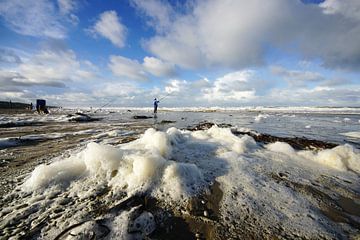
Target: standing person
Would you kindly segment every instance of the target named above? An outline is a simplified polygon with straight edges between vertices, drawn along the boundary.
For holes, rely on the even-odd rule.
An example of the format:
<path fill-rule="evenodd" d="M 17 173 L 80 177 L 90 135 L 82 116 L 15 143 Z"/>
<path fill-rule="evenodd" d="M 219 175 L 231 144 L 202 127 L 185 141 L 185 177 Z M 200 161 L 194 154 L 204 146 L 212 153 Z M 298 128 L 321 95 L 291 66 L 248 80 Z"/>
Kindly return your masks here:
<path fill-rule="evenodd" d="M 154 114 L 158 113 L 157 112 L 158 104 L 160 101 L 158 101 L 155 97 L 154 99 Z"/>

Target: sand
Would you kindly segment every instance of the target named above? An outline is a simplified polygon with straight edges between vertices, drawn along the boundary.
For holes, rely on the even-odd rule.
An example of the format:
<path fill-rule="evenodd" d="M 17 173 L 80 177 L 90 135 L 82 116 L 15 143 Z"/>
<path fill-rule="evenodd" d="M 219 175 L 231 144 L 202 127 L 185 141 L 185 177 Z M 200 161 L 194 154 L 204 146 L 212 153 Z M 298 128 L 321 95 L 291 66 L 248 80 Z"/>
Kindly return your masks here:
<path fill-rule="evenodd" d="M 62 122 L 36 122 L 17 127 L 2 126 L 0 138 L 21 138 L 25 136 L 46 134 L 56 132 L 62 137 L 40 138 L 30 138 L 12 147 L 1 149 L 0 176 L 0 192 L 1 198 L 0 207 L 4 209 L 15 206 L 19 210 L 24 209 L 20 218 L 12 218 L 12 221 L 5 223 L 11 213 L 2 211 L 0 225 L 4 227 L 0 234 L 1 238 L 13 237 L 27 239 L 37 239 L 44 231 L 58 239 L 75 239 L 79 238 L 114 239 L 120 237 L 112 232 L 111 222 L 123 222 L 127 218 L 127 232 L 120 236 L 141 237 L 145 230 L 144 225 L 135 226 L 142 213 L 153 217 L 153 222 L 147 223 L 147 230 L 154 224 L 154 229 L 150 230 L 146 237 L 150 239 L 299 239 L 313 238 L 300 232 L 290 231 L 280 224 L 265 223 L 259 213 L 253 210 L 263 206 L 244 205 L 239 218 L 232 218 L 233 212 L 223 213 L 224 204 L 231 198 L 238 202 L 242 193 L 237 190 L 228 191 L 225 182 L 221 180 L 221 175 L 212 178 L 209 187 L 186 200 L 185 205 L 168 202 L 144 192 L 128 196 L 124 193 L 118 193 L 117 202 L 109 203 L 107 199 L 114 194 L 110 186 L 97 189 L 91 197 L 84 199 L 71 197 L 68 193 L 59 191 L 45 198 L 51 201 L 58 201 L 57 207 L 40 215 L 29 224 L 21 219 L 32 215 L 31 204 L 22 202 L 18 188 L 38 164 L 47 164 L 70 156 L 84 149 L 90 140 L 100 141 L 104 138 L 106 143 L 115 146 L 136 140 L 149 128 L 154 126 L 152 121 L 139 121 L 135 119 L 128 124 L 110 124 Z M 322 215 L 338 227 L 334 232 L 318 232 L 317 239 L 346 238 L 358 239 L 360 226 L 360 199 L 358 183 L 348 179 L 325 174 L 304 182 L 296 181 L 288 171 L 275 171 L 266 176 L 280 186 L 305 196 Z M 279 141 L 287 142 L 297 150 L 312 149 L 329 149 L 335 147 L 337 144 L 298 138 L 281 138 L 265 134 L 260 135 L 250 132 L 232 131 L 239 137 L 248 134 L 254 138 L 259 146 Z M 66 220 L 67 208 L 75 213 L 84 207 L 88 209 L 86 216 L 70 221 L 68 226 L 58 231 L 50 230 L 58 226 L 56 222 Z M 197 131 L 211 128 L 213 123 L 202 123 L 190 126 L 188 130 Z M 160 130 L 167 128 L 166 124 L 175 123 L 169 119 L 156 126 Z M 118 173 L 114 170 L 111 177 L 114 178 Z M 228 124 L 223 124 L 224 129 L 231 126 Z M 20 114 L 11 111 L 6 114 Z M 91 229 L 83 235 L 84 229 Z M 111 142 L 105 136 L 111 136 Z M 356 172 L 352 175 L 360 177 Z M 309 219 L 314 217 L 309 215 Z"/>

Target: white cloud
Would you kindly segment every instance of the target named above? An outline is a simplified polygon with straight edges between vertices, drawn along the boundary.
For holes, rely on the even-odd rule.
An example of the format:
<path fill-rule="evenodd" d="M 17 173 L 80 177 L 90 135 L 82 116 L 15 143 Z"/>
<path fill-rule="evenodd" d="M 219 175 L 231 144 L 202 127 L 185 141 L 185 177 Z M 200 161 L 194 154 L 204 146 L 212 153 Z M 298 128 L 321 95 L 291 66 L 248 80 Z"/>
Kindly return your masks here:
<path fill-rule="evenodd" d="M 5 21 L 8 27 L 19 34 L 40 37 L 48 37 L 61 39 L 66 37 L 66 29 L 62 23 L 61 18 L 60 19 L 53 3 L 49 1 L 45 0 L 30 1 L 14 0 L 6 0 L 1 2 L 0 7 L 0 14 Z"/>
<path fill-rule="evenodd" d="M 8 99 L 13 101 L 13 102 L 17 101 L 24 102 L 30 102 L 32 98 L 33 99 L 36 98 L 36 94 L 35 96 L 33 93 L 26 90 L 19 90 L 21 91 L 15 90 L 17 91 L 1 91 L 1 99 L 3 100 Z"/>
<path fill-rule="evenodd" d="M 74 52 L 70 50 L 60 51 L 52 51 L 46 50 L 39 53 L 33 56 L 30 60 L 19 65 L 18 71 L 28 79 L 33 82 L 42 83 L 55 80 L 64 82 L 75 81 L 91 80 L 96 78 L 96 74 L 92 71 L 81 65 Z"/>
<path fill-rule="evenodd" d="M 105 38 L 109 40 L 116 46 L 120 48 L 124 47 L 125 46 L 126 36 L 127 30 L 125 26 L 121 23 L 120 19 L 115 11 L 108 11 L 101 13 L 98 20 L 95 24 L 90 30 L 93 33 L 98 34 Z"/>
<path fill-rule="evenodd" d="M 61 13 L 65 15 L 70 13 L 75 10 L 75 9 L 77 5 L 76 1 L 74 0 L 58 0 L 58 5 L 60 10 L 60 14 Z"/>
<path fill-rule="evenodd" d="M 300 1 L 272 0 L 263 1 L 259 0 L 248 1 L 244 0 L 233 0 L 223 1 L 210 0 L 206 1 L 193 1 L 193 7 L 183 12 L 172 13 L 173 10 L 168 10 L 163 14 L 158 14 L 159 8 L 135 5 L 144 10 L 146 15 L 161 26 L 165 24 L 170 26 L 165 27 L 155 36 L 145 41 L 144 47 L 157 57 L 185 68 L 196 69 L 207 67 L 229 67 L 237 69 L 264 64 L 267 50 L 274 47 L 287 51 L 291 48 L 299 52 L 302 57 L 309 60 L 320 59 L 326 67 L 351 69 L 358 71 L 360 67 L 360 44 L 360 27 L 358 15 L 359 1 L 355 0 L 343 1 L 326 0 L 321 6 L 305 4 Z M 152 24 L 156 30 L 156 24 Z M 157 17 L 159 15 L 164 18 Z"/>
<path fill-rule="evenodd" d="M 99 86 L 93 91 L 94 95 L 94 96 L 102 98 L 109 98 L 116 99 L 117 103 L 121 103 L 121 102 L 125 103 L 125 100 L 133 99 L 134 96 L 136 96 L 140 95 L 143 91 L 137 87 L 137 86 L 132 83 L 124 82 L 120 82 L 122 83 L 106 83 Z"/>
<path fill-rule="evenodd" d="M 320 7 L 322 7 L 325 14 L 340 14 L 348 18 L 352 18 L 356 20 L 360 20 L 360 1 L 356 0 L 326 0 L 320 4 Z"/>
<path fill-rule="evenodd" d="M 66 20 L 74 25 L 76 25 L 79 23 L 79 19 L 73 12 L 77 9 L 78 5 L 78 2 L 75 0 L 57 0 L 60 13 L 62 15 L 66 17 Z"/>
<path fill-rule="evenodd" d="M 114 75 L 118 76 L 119 77 L 124 77 L 135 80 L 140 81 L 147 81 L 148 79 L 142 65 L 138 62 L 139 61 L 129 59 L 121 56 L 110 56 L 110 60 L 109 67 Z"/>
<path fill-rule="evenodd" d="M 276 13 L 281 6 L 280 2 L 276 0 L 271 3 L 263 4 L 263 1 L 256 0 L 254 1 L 199 1 L 189 14 L 177 17 L 165 35 L 159 35 L 150 39 L 145 46 L 154 54 L 165 60 L 175 63 L 186 68 L 196 68 L 217 65 L 236 67 L 241 67 L 261 64 L 263 51 L 262 44 L 268 40 L 273 27 L 279 22 L 279 18 Z"/>
<path fill-rule="evenodd" d="M 148 17 L 147 22 L 148 25 L 154 27 L 158 32 L 162 32 L 169 28 L 171 25 L 171 20 L 172 20 L 175 13 L 170 5 L 167 1 L 155 0 L 145 0 L 147 1 L 139 0 L 131 0 L 130 3 L 142 13 L 146 15 Z"/>
<path fill-rule="evenodd" d="M 191 83 L 191 87 L 197 89 L 209 88 L 211 85 L 210 81 L 205 76 L 203 79 L 197 80 Z"/>
<path fill-rule="evenodd" d="M 316 87 L 312 89 L 274 89 L 267 95 L 263 97 L 263 104 L 270 106 L 359 106 L 357 104 L 360 100 L 360 88 L 359 86 L 351 88 L 352 89 L 346 88 L 320 87 Z"/>
<path fill-rule="evenodd" d="M 251 70 L 245 70 L 243 71 L 234 72 L 226 75 L 215 80 L 212 87 L 203 90 L 203 97 L 209 101 L 214 102 L 242 101 L 241 102 L 252 100 L 256 97 L 256 91 L 254 88 L 250 88 L 248 84 L 251 80 L 254 74 Z"/>
<path fill-rule="evenodd" d="M 82 64 L 77 58 L 74 52 L 70 50 L 57 51 L 43 50 L 36 54 L 31 56 L 30 56 L 15 67 L 0 70 L 0 83 L 1 87 L 0 91 L 3 92 L 10 90 L 17 92 L 24 90 L 28 90 L 33 87 L 43 86 L 61 89 L 72 86 L 78 82 L 87 82 L 98 79 L 97 72 L 92 69 L 85 64 Z"/>
<path fill-rule="evenodd" d="M 59 81 L 54 80 L 42 81 L 38 82 L 29 80 L 28 78 L 15 71 L 12 71 L 0 70 L 0 82 L 3 89 L 7 89 L 9 87 L 16 87 L 37 86 L 46 86 L 62 88 L 65 87 L 65 84 Z M 17 88 L 12 88 L 15 89 Z"/>
<path fill-rule="evenodd" d="M 4 48 L 0 48 L 0 63 L 17 64 L 21 63 L 21 58 L 13 51 L 9 49 Z"/>
<path fill-rule="evenodd" d="M 145 57 L 143 61 L 143 65 L 147 72 L 148 72 L 155 76 L 162 77 L 170 77 L 175 75 L 175 70 L 173 65 L 165 62 L 159 59 L 152 57 Z"/>
<path fill-rule="evenodd" d="M 159 59 L 152 57 L 145 57 L 142 64 L 135 60 L 123 57 L 124 56 L 116 56 L 112 55 L 114 56 L 110 56 L 110 62 L 108 66 L 111 70 L 113 74 L 119 77 L 123 77 L 139 81 L 146 81 L 149 79 L 148 74 L 149 73 L 155 76 L 160 77 L 170 77 L 175 75 L 175 69 L 173 65 L 165 62 Z"/>
<path fill-rule="evenodd" d="M 165 92 L 168 94 L 179 93 L 185 90 L 188 86 L 188 82 L 184 80 L 180 81 L 182 80 L 171 79 L 173 80 L 168 81 L 167 86 L 165 86 Z"/>
<path fill-rule="evenodd" d="M 285 69 L 284 67 L 278 66 L 272 66 L 270 69 L 273 74 L 280 76 L 286 81 L 293 86 L 303 86 L 311 82 L 318 82 L 325 81 L 325 77 L 321 74 L 317 72 L 306 71 L 292 70 Z"/>
<path fill-rule="evenodd" d="M 41 97 L 47 100 L 47 104 L 51 105 L 60 106 L 66 106 L 73 107 L 86 106 L 86 107 L 94 105 L 98 105 L 98 99 L 95 98 L 92 94 L 88 92 L 74 91 L 69 91 L 59 94 L 41 94 Z"/>

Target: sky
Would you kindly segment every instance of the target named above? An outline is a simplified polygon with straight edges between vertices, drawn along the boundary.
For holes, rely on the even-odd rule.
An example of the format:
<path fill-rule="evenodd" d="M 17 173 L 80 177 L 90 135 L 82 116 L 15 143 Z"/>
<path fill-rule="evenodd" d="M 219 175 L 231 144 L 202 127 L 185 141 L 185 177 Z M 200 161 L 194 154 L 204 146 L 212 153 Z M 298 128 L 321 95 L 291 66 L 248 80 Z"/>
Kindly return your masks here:
<path fill-rule="evenodd" d="M 35 102 L 37 98 L 46 99 L 48 104 L 66 107 L 98 107 L 106 104 L 110 107 L 151 107 L 154 97 L 161 98 L 160 107 L 233 107 L 256 106 L 346 106 L 360 107 L 360 0 L 173 0 L 169 1 L 157 0 L 0 0 L 0 100 L 6 101 Z"/>

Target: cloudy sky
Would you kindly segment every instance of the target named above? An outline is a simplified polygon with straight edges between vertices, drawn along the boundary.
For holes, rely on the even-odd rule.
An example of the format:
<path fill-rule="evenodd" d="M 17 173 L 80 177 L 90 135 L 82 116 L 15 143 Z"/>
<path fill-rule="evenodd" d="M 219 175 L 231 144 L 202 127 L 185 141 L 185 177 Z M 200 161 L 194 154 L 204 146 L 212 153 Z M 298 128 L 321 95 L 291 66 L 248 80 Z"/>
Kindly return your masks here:
<path fill-rule="evenodd" d="M 360 106 L 360 0 L 173 0 L 169 1 L 159 0 L 0 0 L 0 100 L 34 102 L 36 98 L 46 98 L 51 105 L 68 106 L 100 106 L 107 103 L 111 106 L 146 107 L 151 106 L 153 97 L 164 98 L 160 106 L 172 107 L 217 106 L 223 107 L 250 106 Z"/>

